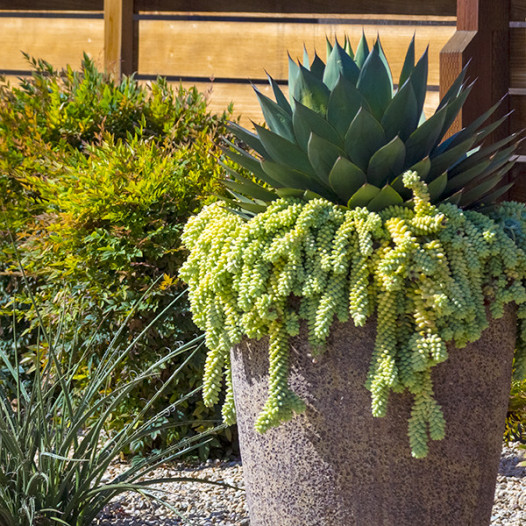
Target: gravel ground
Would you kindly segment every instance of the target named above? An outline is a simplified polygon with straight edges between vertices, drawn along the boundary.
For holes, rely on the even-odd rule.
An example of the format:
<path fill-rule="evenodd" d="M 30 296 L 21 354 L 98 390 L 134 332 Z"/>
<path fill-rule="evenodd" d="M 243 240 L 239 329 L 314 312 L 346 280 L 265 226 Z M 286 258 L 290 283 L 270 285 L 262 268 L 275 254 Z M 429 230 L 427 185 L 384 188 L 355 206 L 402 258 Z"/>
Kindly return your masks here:
<path fill-rule="evenodd" d="M 185 520 L 161 505 L 136 494 L 126 493 L 107 506 L 96 523 L 100 526 L 174 526 L 179 525 L 200 526 L 250 526 L 245 501 L 242 476 L 242 466 L 240 462 L 229 462 L 209 461 L 202 465 L 190 467 L 182 465 L 159 468 L 152 474 L 152 478 L 173 477 L 185 477 L 200 478 L 228 484 L 240 489 L 233 489 L 194 482 L 166 483 L 160 485 L 166 492 L 156 494 L 172 505 Z M 523 454 L 516 444 L 503 448 L 491 523 L 491 526 L 526 526 L 526 467 L 516 466 L 523 458 Z M 124 469 L 126 465 L 116 464 L 111 467 L 108 473 L 108 479 Z"/>

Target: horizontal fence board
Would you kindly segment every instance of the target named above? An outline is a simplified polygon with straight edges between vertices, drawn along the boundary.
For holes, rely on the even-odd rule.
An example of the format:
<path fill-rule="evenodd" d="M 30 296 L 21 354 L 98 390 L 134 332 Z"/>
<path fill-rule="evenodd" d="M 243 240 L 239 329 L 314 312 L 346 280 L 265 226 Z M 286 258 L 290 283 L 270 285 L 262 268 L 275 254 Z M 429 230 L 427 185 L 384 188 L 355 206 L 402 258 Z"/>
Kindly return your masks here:
<path fill-rule="evenodd" d="M 329 3 L 325 0 L 311 0 L 307 2 L 303 0 L 290 0 L 286 2 L 279 0 L 223 0 L 219 2 L 211 2 L 207 0 L 135 0 L 136 9 L 147 11 L 183 11 L 206 12 L 214 11 L 235 12 L 303 13 L 339 13 L 372 14 L 430 15 L 439 16 L 456 16 L 456 0 L 434 0 L 430 1 L 414 0 L 333 0 Z"/>
<path fill-rule="evenodd" d="M 421 54 L 430 43 L 430 67 L 429 84 L 439 86 L 439 52 L 455 31 L 453 26 L 411 25 L 341 24 L 317 24 L 282 22 L 224 22 L 165 20 L 139 20 L 139 45 L 138 70 L 140 74 L 176 75 L 184 77 L 259 79 L 265 78 L 265 70 L 276 79 L 286 79 L 288 72 L 287 51 L 294 58 L 302 56 L 304 43 L 311 57 L 315 48 L 325 60 L 325 38 L 337 36 L 342 42 L 345 34 L 349 35 L 353 48 L 357 45 L 363 29 L 370 43 L 380 34 L 383 46 L 393 71 L 394 78 L 398 79 L 407 46 L 415 33 L 417 53 Z"/>
<path fill-rule="evenodd" d="M 264 122 L 255 92 L 250 85 L 236 85 L 224 83 L 200 82 L 191 83 L 189 82 L 182 82 L 183 86 L 187 87 L 195 85 L 199 91 L 206 94 L 209 100 L 209 107 L 212 112 L 223 112 L 231 102 L 234 104 L 234 116 L 241 116 L 241 124 L 247 127 L 251 127 L 251 121 L 258 123 Z M 439 100 L 439 96 L 438 92 L 428 92 L 427 95 L 424 109 L 427 116 L 431 115 L 435 110 L 438 105 Z M 272 91 L 268 85 L 262 85 L 257 88 L 264 94 L 273 98 Z M 285 85 L 282 88 L 285 94 L 287 94 L 287 89 Z M 176 86 L 179 83 L 171 83 Z"/>
<path fill-rule="evenodd" d="M 92 57 L 98 65 L 102 65 L 104 40 L 104 20 L 98 19 L 54 18 L 50 19 L 38 18 L 0 18 L 0 71 L 11 70 L 25 70 L 30 69 L 21 51 L 25 52 L 36 58 L 41 58 L 49 62 L 54 66 L 60 68 L 69 64 L 75 68 L 79 66 L 84 52 Z"/>

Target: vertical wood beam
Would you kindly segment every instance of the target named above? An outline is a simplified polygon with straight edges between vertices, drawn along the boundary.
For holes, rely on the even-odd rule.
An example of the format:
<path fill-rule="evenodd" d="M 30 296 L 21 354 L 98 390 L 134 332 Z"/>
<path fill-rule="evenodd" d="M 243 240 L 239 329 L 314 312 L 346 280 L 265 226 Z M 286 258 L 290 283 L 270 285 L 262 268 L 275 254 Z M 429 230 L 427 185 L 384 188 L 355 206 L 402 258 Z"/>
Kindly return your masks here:
<path fill-rule="evenodd" d="M 123 75 L 129 75 L 137 70 L 137 41 L 138 35 L 137 24 L 134 18 L 134 0 L 104 0 L 104 64 L 106 71 L 118 79 Z"/>
<path fill-rule="evenodd" d="M 456 132 L 471 122 L 484 111 L 508 93 L 510 81 L 509 56 L 509 28 L 510 0 L 457 0 L 457 31 L 440 53 L 440 93 L 442 97 L 465 65 L 469 62 L 467 77 L 476 81 L 471 93 L 463 107 L 460 115 L 453 125 L 450 133 Z M 488 141 L 494 141 L 509 134 L 509 126 L 507 121 L 493 133 Z M 506 98 L 492 120 L 508 112 L 509 102 Z"/>

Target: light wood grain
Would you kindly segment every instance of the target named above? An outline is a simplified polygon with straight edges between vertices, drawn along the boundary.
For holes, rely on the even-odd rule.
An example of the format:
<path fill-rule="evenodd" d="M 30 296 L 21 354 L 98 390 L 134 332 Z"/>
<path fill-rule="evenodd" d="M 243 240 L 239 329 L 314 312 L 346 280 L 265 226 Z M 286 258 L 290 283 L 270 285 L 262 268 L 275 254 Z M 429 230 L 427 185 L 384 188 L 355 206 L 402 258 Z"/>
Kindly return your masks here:
<path fill-rule="evenodd" d="M 260 22 L 215 22 L 142 20 L 139 24 L 139 73 L 144 74 L 179 75 L 185 77 L 202 77 L 254 79 L 265 78 L 265 70 L 276 79 L 286 79 L 288 70 L 287 51 L 294 58 L 302 56 L 304 43 L 311 57 L 315 48 L 325 60 L 325 38 L 337 36 L 342 42 L 345 34 L 349 35 L 353 46 L 357 45 L 363 30 L 371 44 L 379 33 L 395 79 L 399 76 L 406 50 L 412 36 L 416 33 L 417 53 L 421 55 L 429 41 L 430 49 L 430 67 L 429 84 L 439 85 L 438 58 L 440 50 L 456 30 L 453 26 L 374 25 L 268 23 Z"/>
<path fill-rule="evenodd" d="M 99 66 L 102 66 L 104 38 L 104 23 L 102 19 L 76 19 L 10 18 L 0 18 L 0 70 L 16 70 L 29 69 L 28 65 L 20 51 L 24 51 L 36 58 L 43 58 L 59 69 L 69 64 L 75 68 L 79 66 L 82 59 L 82 53 L 85 52 L 93 58 Z"/>

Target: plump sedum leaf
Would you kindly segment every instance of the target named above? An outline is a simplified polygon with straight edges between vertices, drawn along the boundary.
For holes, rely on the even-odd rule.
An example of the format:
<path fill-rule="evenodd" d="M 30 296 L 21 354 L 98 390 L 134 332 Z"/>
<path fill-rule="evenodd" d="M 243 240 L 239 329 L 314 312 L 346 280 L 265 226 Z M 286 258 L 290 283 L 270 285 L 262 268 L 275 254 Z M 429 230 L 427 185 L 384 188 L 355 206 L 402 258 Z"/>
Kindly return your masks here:
<path fill-rule="evenodd" d="M 466 70 L 462 72 L 442 99 L 434 114 L 426 118 L 423 111 L 427 87 L 428 51 L 415 63 L 414 39 L 410 42 L 397 88 L 393 83 L 392 75 L 379 38 L 371 48 L 363 35 L 354 54 L 347 37 L 343 46 L 327 41 L 327 59 L 325 64 L 317 54 L 311 63 L 306 50 L 301 64 L 289 57 L 288 101 L 275 80 L 269 77 L 275 101 L 256 91 L 267 127 L 256 126 L 256 135 L 233 123 L 230 128 L 233 134 L 254 152 L 249 153 L 231 144 L 224 148 L 225 154 L 253 173 L 256 178 L 243 186 L 243 176 L 236 175 L 234 183 L 225 182 L 233 197 L 229 202 L 250 217 L 284 194 L 307 197 L 311 193 L 350 208 L 364 206 L 373 212 L 412 199 L 401 183 L 401 175 L 409 169 L 416 171 L 429 186 L 433 204 L 452 202 L 464 208 L 478 208 L 492 204 L 501 194 L 502 180 L 513 164 L 510 159 L 516 149 L 518 136 L 513 136 L 490 146 L 483 144 L 484 140 L 505 118 L 484 126 L 498 107 L 498 103 L 481 115 L 475 122 L 445 140 L 446 133 L 460 111 L 472 87 L 465 82 Z M 256 186 L 266 191 L 264 199 Z"/>

